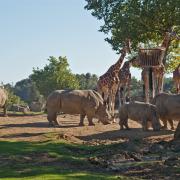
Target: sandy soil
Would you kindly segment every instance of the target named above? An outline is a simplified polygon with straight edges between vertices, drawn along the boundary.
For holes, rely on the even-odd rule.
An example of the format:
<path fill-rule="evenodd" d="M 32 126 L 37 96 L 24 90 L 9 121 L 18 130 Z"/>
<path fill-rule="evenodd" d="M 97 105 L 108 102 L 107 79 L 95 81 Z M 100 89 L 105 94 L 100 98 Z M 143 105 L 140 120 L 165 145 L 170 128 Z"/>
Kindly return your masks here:
<path fill-rule="evenodd" d="M 173 139 L 174 131 L 168 130 L 162 130 L 158 132 L 153 132 L 152 129 L 147 132 L 142 131 L 141 125 L 136 122 L 129 120 L 129 125 L 132 130 L 120 130 L 118 123 L 107 125 L 103 125 L 97 122 L 97 119 L 94 119 L 95 126 L 88 126 L 86 121 L 86 125 L 83 127 L 79 127 L 79 115 L 61 115 L 57 117 L 60 124 L 58 128 L 49 127 L 46 115 L 22 116 L 11 116 L 7 117 L 0 117 L 0 140 L 2 141 L 7 140 L 14 141 L 30 141 L 28 142 L 36 141 L 40 142 L 49 139 L 61 140 L 62 139 L 72 143 L 95 145 L 117 143 L 116 146 L 112 145 L 113 148 L 106 148 L 100 153 L 85 160 L 89 162 L 88 167 L 82 167 L 87 171 L 89 167 L 93 168 L 92 172 L 104 172 L 104 170 L 117 176 L 122 175 L 129 177 L 136 177 L 144 179 L 164 179 L 170 180 L 173 179 L 180 179 L 180 174 L 179 170 L 180 164 L 180 149 L 179 142 L 170 141 Z M 47 158 L 45 153 L 40 156 L 41 161 L 51 163 L 50 166 L 60 162 L 55 162 L 51 159 Z M 77 168 L 77 166 L 72 166 L 71 163 L 64 163 L 67 169 Z M 7 159 L 7 157 L 0 157 L 2 161 L 0 162 L 11 162 L 11 159 Z M 79 152 L 80 154 L 78 147 L 72 150 Z M 33 159 L 30 154 L 28 159 Z M 175 128 L 178 122 L 174 122 Z M 21 157 L 22 159 L 26 157 Z"/>
<path fill-rule="evenodd" d="M 154 132 L 151 130 L 147 132 L 143 132 L 140 124 L 134 121 L 129 120 L 129 125 L 132 129 L 130 131 L 124 130 L 119 130 L 119 126 L 118 122 L 108 125 L 103 125 L 97 122 L 97 119 L 94 118 L 95 126 L 87 126 L 87 120 L 85 120 L 85 127 L 78 127 L 79 119 L 79 115 L 59 115 L 58 120 L 61 126 L 57 128 L 49 127 L 48 124 L 46 115 L 22 116 L 12 116 L 6 117 L 0 117 L 0 140 L 7 140 L 30 141 L 40 141 L 44 140 L 45 136 L 44 135 L 49 132 L 50 133 L 55 133 L 59 134 L 59 138 L 63 138 L 70 141 L 77 143 L 102 144 L 100 143 L 107 144 L 117 142 L 125 141 L 126 139 L 137 138 L 143 139 L 147 137 L 150 141 L 171 140 L 173 137 L 174 131 L 168 130 L 162 130 L 158 132 Z M 177 126 L 177 122 L 174 122 L 175 126 Z"/>

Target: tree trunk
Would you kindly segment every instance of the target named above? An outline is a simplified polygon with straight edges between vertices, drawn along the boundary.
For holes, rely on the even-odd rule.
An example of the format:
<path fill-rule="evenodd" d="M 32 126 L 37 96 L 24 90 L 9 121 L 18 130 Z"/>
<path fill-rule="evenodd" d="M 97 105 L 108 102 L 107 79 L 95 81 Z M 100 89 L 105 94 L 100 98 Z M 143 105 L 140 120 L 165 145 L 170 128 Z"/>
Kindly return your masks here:
<path fill-rule="evenodd" d="M 180 122 L 179 122 L 176 130 L 174 136 L 175 141 L 176 140 L 180 140 Z"/>

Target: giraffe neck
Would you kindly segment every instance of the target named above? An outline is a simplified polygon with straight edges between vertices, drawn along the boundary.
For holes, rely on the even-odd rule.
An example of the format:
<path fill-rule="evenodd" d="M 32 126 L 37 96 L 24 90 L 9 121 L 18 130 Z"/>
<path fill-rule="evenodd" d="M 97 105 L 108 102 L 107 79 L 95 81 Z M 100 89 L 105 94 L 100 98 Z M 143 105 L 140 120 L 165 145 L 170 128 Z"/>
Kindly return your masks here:
<path fill-rule="evenodd" d="M 167 51 L 170 44 L 170 40 L 171 40 L 169 35 L 166 35 L 164 38 L 163 43 L 162 41 L 161 47 L 165 48 L 166 50 Z"/>
<path fill-rule="evenodd" d="M 121 55 L 117 62 L 116 62 L 114 66 L 115 66 L 115 69 L 120 69 L 121 66 L 124 59 L 126 55 L 126 51 L 123 49 L 121 53 Z"/>
<path fill-rule="evenodd" d="M 166 57 L 168 49 L 170 45 L 171 38 L 169 34 L 166 33 L 166 34 L 163 41 L 161 45 L 161 47 L 165 48 L 165 52 L 163 60 L 163 63 L 165 66 L 166 62 Z"/>

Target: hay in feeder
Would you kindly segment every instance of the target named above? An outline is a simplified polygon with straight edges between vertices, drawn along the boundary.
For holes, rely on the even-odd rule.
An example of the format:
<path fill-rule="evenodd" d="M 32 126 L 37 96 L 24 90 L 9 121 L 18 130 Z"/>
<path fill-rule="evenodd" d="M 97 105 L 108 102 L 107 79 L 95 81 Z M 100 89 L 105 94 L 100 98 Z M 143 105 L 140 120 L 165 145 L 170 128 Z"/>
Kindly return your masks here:
<path fill-rule="evenodd" d="M 144 49 L 143 49 L 141 49 L 143 48 L 139 49 L 139 54 L 140 66 L 143 67 L 149 67 L 160 66 L 162 64 L 165 52 L 165 50 L 161 48 Z"/>

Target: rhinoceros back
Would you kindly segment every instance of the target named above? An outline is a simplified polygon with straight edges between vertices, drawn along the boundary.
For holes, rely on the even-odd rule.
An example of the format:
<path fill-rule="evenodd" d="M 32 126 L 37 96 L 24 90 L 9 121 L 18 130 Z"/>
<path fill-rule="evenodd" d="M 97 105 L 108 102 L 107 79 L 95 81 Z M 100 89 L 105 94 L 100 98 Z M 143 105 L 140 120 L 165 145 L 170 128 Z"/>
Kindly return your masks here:
<path fill-rule="evenodd" d="M 62 112 L 69 114 L 79 114 L 83 112 L 92 111 L 93 111 L 98 108 L 96 107 L 98 106 L 96 96 L 95 97 L 92 90 L 56 90 L 49 95 L 47 102 L 47 107 L 48 109 L 51 105 L 51 108 L 55 109 L 59 108 L 58 109 L 57 111 Z"/>

